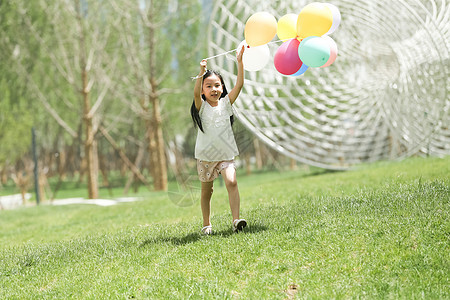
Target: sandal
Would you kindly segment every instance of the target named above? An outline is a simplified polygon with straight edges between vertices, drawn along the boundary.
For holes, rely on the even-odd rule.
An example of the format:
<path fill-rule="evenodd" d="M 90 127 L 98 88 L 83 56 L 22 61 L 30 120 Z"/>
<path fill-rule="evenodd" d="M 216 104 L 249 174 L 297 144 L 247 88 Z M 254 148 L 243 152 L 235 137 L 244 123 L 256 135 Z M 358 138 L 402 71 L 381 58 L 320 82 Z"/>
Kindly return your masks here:
<path fill-rule="evenodd" d="M 210 225 L 206 225 L 208 226 L 204 226 L 201 230 L 201 233 L 204 235 L 211 235 L 212 233 L 212 226 Z"/>
<path fill-rule="evenodd" d="M 246 220 L 242 219 L 235 219 L 233 222 L 233 231 L 236 232 L 242 231 L 247 225 L 247 224 Z"/>

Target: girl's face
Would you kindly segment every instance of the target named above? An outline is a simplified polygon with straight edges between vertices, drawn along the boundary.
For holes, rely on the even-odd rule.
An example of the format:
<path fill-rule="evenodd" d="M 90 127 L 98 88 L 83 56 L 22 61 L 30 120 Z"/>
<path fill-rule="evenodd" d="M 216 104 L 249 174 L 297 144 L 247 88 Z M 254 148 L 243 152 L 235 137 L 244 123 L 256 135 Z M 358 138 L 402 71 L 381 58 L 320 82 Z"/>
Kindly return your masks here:
<path fill-rule="evenodd" d="M 218 102 L 222 93 L 223 93 L 223 87 L 220 78 L 216 75 L 214 74 L 204 79 L 202 89 L 202 93 L 209 102 Z"/>

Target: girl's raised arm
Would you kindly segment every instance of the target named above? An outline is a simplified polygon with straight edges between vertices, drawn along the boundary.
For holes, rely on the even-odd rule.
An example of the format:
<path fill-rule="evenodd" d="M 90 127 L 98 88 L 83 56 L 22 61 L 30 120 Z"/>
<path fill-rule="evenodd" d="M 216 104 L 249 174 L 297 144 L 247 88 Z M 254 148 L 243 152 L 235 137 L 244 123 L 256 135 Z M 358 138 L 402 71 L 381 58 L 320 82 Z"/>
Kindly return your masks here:
<path fill-rule="evenodd" d="M 238 67 L 238 71 L 236 84 L 233 89 L 229 92 L 229 96 L 230 102 L 232 105 L 237 98 L 243 86 L 244 80 L 244 76 L 243 59 L 242 61 L 244 50 L 245 52 L 245 46 L 243 46 L 237 57 Z"/>
<path fill-rule="evenodd" d="M 202 103 L 201 92 L 202 88 L 202 84 L 203 76 L 206 70 L 207 62 L 205 59 L 200 62 L 200 72 L 198 77 L 197 75 L 197 77 L 194 89 L 194 96 L 195 106 L 198 111 L 200 110 Z"/>

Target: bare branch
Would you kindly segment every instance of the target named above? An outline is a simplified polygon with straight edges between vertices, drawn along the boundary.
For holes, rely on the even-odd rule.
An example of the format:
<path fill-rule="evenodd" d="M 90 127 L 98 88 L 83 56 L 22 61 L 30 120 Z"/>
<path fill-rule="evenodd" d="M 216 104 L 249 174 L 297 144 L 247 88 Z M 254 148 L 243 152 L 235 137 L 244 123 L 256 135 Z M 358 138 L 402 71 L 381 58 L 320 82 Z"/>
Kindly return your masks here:
<path fill-rule="evenodd" d="M 101 92 L 93 106 L 91 108 L 88 114 L 88 116 L 93 116 L 96 112 L 102 103 L 104 98 L 110 87 L 112 83 L 112 82 L 109 78 L 105 76 L 106 83 L 105 84 Z"/>
<path fill-rule="evenodd" d="M 123 151 L 109 134 L 103 126 L 100 126 L 99 129 L 102 134 L 108 141 L 118 153 L 121 158 L 132 172 L 136 175 L 136 177 L 150 189 L 151 189 L 150 185 L 137 167 L 130 161 Z"/>
<path fill-rule="evenodd" d="M 34 36 L 36 40 L 40 42 L 41 46 L 45 48 L 46 52 L 57 69 L 61 74 L 69 83 L 73 82 L 73 76 L 70 76 L 69 74 L 63 67 L 60 63 L 60 60 L 56 58 L 56 57 L 53 52 L 46 45 L 46 43 L 42 37 L 37 31 L 31 21 L 30 17 L 27 16 L 26 13 L 22 12 L 22 17 L 24 18 L 25 22 Z"/>
<path fill-rule="evenodd" d="M 61 127 L 65 129 L 73 138 L 77 138 L 78 134 L 72 129 L 70 127 L 59 115 L 51 106 L 48 102 L 45 96 L 36 84 L 33 78 L 28 73 L 25 69 L 23 65 L 19 62 L 18 65 L 18 69 L 20 69 L 20 72 L 23 77 L 27 78 L 28 81 L 31 85 L 41 103 L 43 104 L 45 108 Z"/>

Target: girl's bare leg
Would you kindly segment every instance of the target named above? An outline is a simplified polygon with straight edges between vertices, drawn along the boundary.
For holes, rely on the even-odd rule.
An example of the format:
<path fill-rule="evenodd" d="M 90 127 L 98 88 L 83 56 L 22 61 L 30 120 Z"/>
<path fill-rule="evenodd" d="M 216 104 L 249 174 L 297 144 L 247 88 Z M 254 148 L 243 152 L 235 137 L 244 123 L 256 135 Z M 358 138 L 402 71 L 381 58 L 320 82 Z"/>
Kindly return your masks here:
<path fill-rule="evenodd" d="M 233 219 L 233 220 L 238 219 L 239 219 L 240 209 L 240 198 L 236 177 L 236 171 L 234 167 L 233 166 L 229 166 L 221 172 L 222 176 L 224 179 L 226 187 L 228 192 L 229 200 L 230 207 Z"/>
<path fill-rule="evenodd" d="M 210 222 L 211 202 L 211 198 L 213 191 L 213 181 L 209 182 L 201 182 L 201 207 L 203 218 L 203 226 L 206 226 L 211 225 Z"/>

